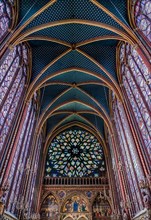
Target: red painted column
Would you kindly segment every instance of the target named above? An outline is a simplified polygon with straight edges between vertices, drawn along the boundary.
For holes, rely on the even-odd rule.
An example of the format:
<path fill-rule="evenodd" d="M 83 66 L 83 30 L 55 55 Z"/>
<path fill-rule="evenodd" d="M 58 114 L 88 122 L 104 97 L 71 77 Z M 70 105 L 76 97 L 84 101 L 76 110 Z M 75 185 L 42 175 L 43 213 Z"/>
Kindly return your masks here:
<path fill-rule="evenodd" d="M 116 146 L 117 145 L 119 144 L 117 142 L 116 144 L 115 138 L 112 134 L 111 139 L 114 151 L 115 158 L 117 169 L 119 179 L 121 191 L 122 197 L 124 202 L 126 202 L 126 194 L 124 181 L 122 175 L 120 171 L 121 169 L 119 164 L 119 160 L 117 159 L 121 156 L 118 154 L 118 150 Z"/>

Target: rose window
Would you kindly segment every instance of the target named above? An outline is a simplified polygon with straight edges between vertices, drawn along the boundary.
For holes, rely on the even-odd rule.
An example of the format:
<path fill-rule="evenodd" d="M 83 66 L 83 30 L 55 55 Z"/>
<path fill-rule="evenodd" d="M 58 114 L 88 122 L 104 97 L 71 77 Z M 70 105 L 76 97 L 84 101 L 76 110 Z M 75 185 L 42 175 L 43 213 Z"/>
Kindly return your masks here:
<path fill-rule="evenodd" d="M 102 147 L 94 135 L 83 130 L 69 130 L 60 134 L 54 138 L 50 145 L 48 149 L 48 152 L 46 164 L 46 176 L 59 177 L 57 176 L 72 177 L 78 177 L 89 176 L 96 177 L 100 176 L 101 172 L 105 172 L 105 164 L 104 155 Z"/>

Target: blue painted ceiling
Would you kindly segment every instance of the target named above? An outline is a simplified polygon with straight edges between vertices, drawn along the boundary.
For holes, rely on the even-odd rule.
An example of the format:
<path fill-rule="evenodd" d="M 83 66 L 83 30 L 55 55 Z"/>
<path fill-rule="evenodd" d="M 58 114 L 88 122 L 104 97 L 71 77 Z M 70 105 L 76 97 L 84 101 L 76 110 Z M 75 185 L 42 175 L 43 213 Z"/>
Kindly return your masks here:
<path fill-rule="evenodd" d="M 47 110 L 47 114 L 53 111 L 60 113 L 47 118 L 47 133 L 49 133 L 56 125 L 62 121 L 60 125 L 64 125 L 70 122 L 80 122 L 90 126 L 89 122 L 98 129 L 104 137 L 104 121 L 97 115 L 92 113 L 105 111 L 108 116 L 109 114 L 109 89 L 100 78 L 103 77 L 111 83 L 111 78 L 117 82 L 116 65 L 116 47 L 119 41 L 111 39 L 112 36 L 118 36 L 113 31 L 91 25 L 85 24 L 84 20 L 104 23 L 125 32 L 121 26 L 108 15 L 100 9 L 89 0 L 58 0 L 53 5 L 49 7 L 31 22 L 27 26 L 21 33 L 25 33 L 34 28 L 44 24 L 56 22 L 57 26 L 46 28 L 28 35 L 33 38 L 29 42 L 32 52 L 32 73 L 31 84 L 43 69 L 47 65 L 59 56 L 68 50 L 71 49 L 66 55 L 59 59 L 42 74 L 37 81 L 35 88 L 41 82 L 45 81 L 40 90 L 41 92 L 41 114 L 45 111 L 46 107 L 58 96 L 58 98 Z M 20 26 L 26 21 L 35 13 L 50 1 L 46 0 L 38 1 L 24 0 L 20 0 L 19 22 L 18 26 Z M 110 11 L 125 24 L 129 27 L 127 12 L 127 0 L 99 0 L 96 2 L 100 3 Z M 108 40 L 101 40 L 80 46 L 77 49 L 76 45 L 92 38 L 102 37 L 100 36 L 109 36 Z M 43 39 L 44 37 L 57 39 L 66 42 L 65 45 Z M 101 65 L 109 72 L 110 76 L 108 76 L 97 64 Z M 58 24 L 62 20 L 70 20 L 70 24 Z M 77 19 L 83 21 L 82 25 L 71 21 Z M 52 75 L 62 71 L 63 73 L 56 76 Z M 89 58 L 82 54 L 81 51 L 88 55 Z M 94 74 L 87 74 L 86 71 L 93 73 Z M 36 37 L 40 37 L 41 39 L 36 40 Z M 93 62 L 93 58 L 97 63 Z M 80 111 L 81 113 L 77 115 Z"/>

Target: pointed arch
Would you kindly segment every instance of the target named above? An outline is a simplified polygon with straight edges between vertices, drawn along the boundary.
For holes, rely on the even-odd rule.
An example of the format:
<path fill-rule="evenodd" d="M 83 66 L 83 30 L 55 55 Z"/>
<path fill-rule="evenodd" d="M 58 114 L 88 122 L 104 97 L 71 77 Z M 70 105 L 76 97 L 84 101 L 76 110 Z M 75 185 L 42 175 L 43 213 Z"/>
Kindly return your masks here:
<path fill-rule="evenodd" d="M 107 79 L 101 75 L 95 72 L 90 71 L 86 69 L 74 67 L 65 69 L 52 73 L 52 74 L 47 76 L 43 78 L 40 82 L 36 83 L 37 81 L 44 72 L 44 70 L 41 71 L 40 76 L 39 74 L 30 86 L 27 95 L 26 100 L 30 100 L 30 99 L 34 93 L 36 91 L 40 88 L 45 86 L 46 85 L 45 83 L 49 80 L 56 77 L 57 76 L 64 74 L 67 72 L 70 72 L 75 71 L 82 72 L 89 75 L 93 76 L 101 81 L 102 81 L 106 84 L 109 89 L 113 90 L 119 99 L 122 100 L 122 95 L 118 84 L 116 83 L 111 82 Z"/>
<path fill-rule="evenodd" d="M 103 137 L 99 131 L 98 129 L 93 126 L 92 128 L 89 126 L 80 122 L 72 122 L 68 123 L 62 126 L 61 125 L 60 127 L 61 123 L 58 123 L 56 127 L 50 132 L 48 134 L 46 138 L 46 140 L 44 148 L 44 152 L 46 153 L 47 147 L 55 136 L 64 130 L 68 129 L 69 128 L 74 126 L 78 126 L 89 131 L 91 133 L 98 138 L 104 149 L 105 153 L 105 155 L 108 155 L 108 151 L 105 141 Z M 89 120 L 88 122 L 90 123 Z M 68 115 L 67 117 L 69 117 Z"/>
<path fill-rule="evenodd" d="M 42 24 L 38 26 L 32 28 L 28 30 L 21 34 L 17 37 L 16 38 L 13 43 L 15 45 L 20 43 L 24 38 L 29 36 L 33 33 L 35 33 L 41 30 L 48 29 L 46 28 L 56 27 L 61 25 L 72 24 L 77 24 L 90 25 L 90 26 L 102 28 L 113 32 L 124 38 L 126 41 L 133 45 L 135 44 L 135 40 L 132 39 L 129 35 L 123 31 L 122 31 L 119 29 L 107 24 L 99 22 L 86 20 L 76 19 L 67 19 L 65 20 L 60 20 L 59 22 L 57 21 L 52 22 L 44 24 Z"/>

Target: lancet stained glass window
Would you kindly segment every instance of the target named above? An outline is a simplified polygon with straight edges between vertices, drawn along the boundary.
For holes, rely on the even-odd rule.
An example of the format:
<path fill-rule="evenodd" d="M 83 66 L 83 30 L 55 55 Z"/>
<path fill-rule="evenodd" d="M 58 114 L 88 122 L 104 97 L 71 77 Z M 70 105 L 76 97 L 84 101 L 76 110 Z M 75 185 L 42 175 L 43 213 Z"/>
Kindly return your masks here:
<path fill-rule="evenodd" d="M 141 175 L 142 178 L 143 174 L 142 169 L 137 156 L 137 152 L 135 148 L 135 146 L 133 142 L 133 139 L 131 139 L 131 135 L 128 124 L 123 107 L 121 103 L 117 100 L 114 100 L 113 106 L 114 112 L 114 118 L 116 130 L 117 132 L 120 145 L 119 146 L 120 156 L 120 160 L 124 165 L 123 167 L 125 174 L 127 177 L 130 190 L 130 195 L 135 201 L 135 212 L 139 212 L 140 207 L 143 208 L 142 205 L 142 200 L 141 202 L 139 187 L 135 177 L 137 176 L 138 180 Z"/>
<path fill-rule="evenodd" d="M 19 104 L 24 93 L 24 87 L 27 80 L 27 67 L 28 63 L 27 60 L 27 56 L 28 50 L 25 45 L 18 45 L 10 50 L 9 54 L 6 57 L 2 63 L 0 67 L 0 73 L 1 71 L 0 78 L 0 151 L 1 151 L 7 139 L 9 130 L 12 125 L 13 120 Z"/>
<path fill-rule="evenodd" d="M 27 158 L 29 151 L 30 147 L 30 143 L 32 135 L 33 128 L 35 119 L 35 111 L 31 101 L 28 107 L 26 116 L 24 120 L 22 128 L 20 131 L 20 135 L 18 141 L 16 142 L 17 146 L 14 157 L 13 161 L 9 175 L 8 181 L 11 187 L 10 197 L 8 206 L 7 209 L 13 213 L 14 213 L 15 206 L 16 204 L 11 201 L 17 200 L 17 199 L 19 192 L 19 188 L 22 178 L 25 173 L 25 167 L 27 164 Z"/>
<path fill-rule="evenodd" d="M 145 37 L 146 37 L 149 42 L 151 42 L 151 21 L 150 23 L 151 15 L 151 0 L 138 0 L 140 1 L 136 1 L 135 8 L 135 21 L 136 25 L 140 30 Z"/>
<path fill-rule="evenodd" d="M 46 176 L 53 176 L 53 177 L 57 176 L 76 177 L 91 176 L 96 177 L 100 176 L 101 172 L 103 172 L 106 170 L 103 150 L 100 144 L 96 138 L 92 134 L 87 132 L 88 131 L 80 130 L 67 130 L 60 134 L 55 137 L 50 145 L 48 149 L 48 152 L 46 164 Z"/>
<path fill-rule="evenodd" d="M 139 129 L 145 146 L 148 152 L 148 155 L 150 155 L 151 148 L 151 144 L 150 140 L 151 136 L 151 120 L 150 116 L 151 102 L 151 75 L 149 69 L 145 63 L 143 59 L 138 53 L 136 49 L 128 44 L 122 44 L 120 52 L 120 56 L 121 70 L 123 85 L 126 91 L 129 100 Z"/>
<path fill-rule="evenodd" d="M 5 0 L 1 0 L 0 3 L 0 42 L 2 41 L 7 34 L 12 21 L 12 10 L 11 12 L 12 5 L 10 4 L 12 4 L 9 0 L 9 2 Z"/>

